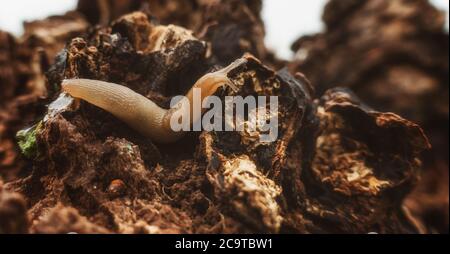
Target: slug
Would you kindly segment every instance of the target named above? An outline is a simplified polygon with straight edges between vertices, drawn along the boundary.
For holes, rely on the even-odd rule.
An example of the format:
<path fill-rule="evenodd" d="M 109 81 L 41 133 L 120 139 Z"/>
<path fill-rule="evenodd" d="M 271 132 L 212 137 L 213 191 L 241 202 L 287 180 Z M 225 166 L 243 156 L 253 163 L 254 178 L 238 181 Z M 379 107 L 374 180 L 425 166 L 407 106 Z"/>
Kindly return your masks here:
<path fill-rule="evenodd" d="M 201 102 L 206 97 L 214 94 L 218 88 L 227 85 L 236 90 L 236 88 L 227 75 L 233 69 L 247 61 L 244 57 L 237 60 L 228 66 L 216 72 L 206 74 L 196 82 L 186 95 L 187 100 L 181 100 L 176 106 L 171 109 L 164 109 L 160 107 L 152 101 L 140 94 L 135 92 L 127 87 L 113 83 L 96 80 L 84 79 L 67 79 L 62 81 L 62 90 L 74 98 L 86 101 L 109 112 L 135 130 L 141 134 L 159 143 L 171 143 L 176 141 L 182 137 L 184 133 L 181 131 L 172 131 L 170 124 L 171 116 L 176 112 L 193 115 L 193 91 L 195 87 L 201 89 Z M 197 121 L 201 116 L 190 117 L 191 124 Z"/>

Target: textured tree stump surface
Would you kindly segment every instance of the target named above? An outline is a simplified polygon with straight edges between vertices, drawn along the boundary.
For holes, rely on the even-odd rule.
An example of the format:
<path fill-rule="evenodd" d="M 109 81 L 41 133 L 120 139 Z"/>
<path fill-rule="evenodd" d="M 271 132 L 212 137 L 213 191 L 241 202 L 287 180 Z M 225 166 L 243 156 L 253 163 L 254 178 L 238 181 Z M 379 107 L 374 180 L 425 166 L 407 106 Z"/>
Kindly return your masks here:
<path fill-rule="evenodd" d="M 297 57 L 290 62 L 279 60 L 264 45 L 264 24 L 260 16 L 262 2 L 258 0 L 120 1 L 80 1 L 76 10 L 42 20 L 25 23 L 25 34 L 18 38 L 0 31 L 0 233 L 369 233 L 411 233 L 448 232 L 448 34 L 443 31 L 444 16 L 425 0 L 405 1 L 329 1 L 324 13 L 326 32 L 301 38 L 292 45 Z M 88 78 L 121 84 L 150 99 L 163 108 L 168 108 L 172 97 L 185 94 L 200 77 L 242 57 L 248 60 L 232 70 L 228 76 L 239 89 L 221 88 L 215 94 L 222 98 L 229 95 L 279 96 L 279 138 L 273 143 L 261 143 L 258 132 L 191 132 L 175 143 L 162 145 L 142 136 L 104 110 L 61 94 L 61 80 L 72 78 Z"/>

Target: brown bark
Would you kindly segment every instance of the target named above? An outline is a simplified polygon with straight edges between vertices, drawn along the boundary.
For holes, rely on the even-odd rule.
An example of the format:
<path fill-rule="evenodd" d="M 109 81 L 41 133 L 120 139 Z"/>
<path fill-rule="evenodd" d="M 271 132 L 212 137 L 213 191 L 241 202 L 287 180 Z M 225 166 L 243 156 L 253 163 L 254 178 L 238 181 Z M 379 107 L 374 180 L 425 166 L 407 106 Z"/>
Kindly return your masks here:
<path fill-rule="evenodd" d="M 449 71 L 448 32 L 444 32 L 445 15 L 425 0 L 403 1 L 367 1 L 338 0 L 329 2 L 323 15 L 323 20 L 326 25 L 326 31 L 315 35 L 302 37 L 292 45 L 297 57 L 290 66 L 291 72 L 302 71 L 311 81 L 319 95 L 331 87 L 342 86 L 351 88 L 363 101 L 380 110 L 393 112 L 419 123 L 430 138 L 433 149 L 423 154 L 424 171 L 420 185 L 410 196 L 405 204 L 428 232 L 448 232 L 449 201 L 448 182 L 449 96 Z"/>
<path fill-rule="evenodd" d="M 377 111 L 363 103 L 367 98 L 356 89 L 362 100 L 349 89 L 333 88 L 334 83 L 322 83 L 315 71 L 319 64 L 292 63 L 289 67 L 295 71 L 301 70 L 311 77 L 311 83 L 300 73 L 292 76 L 287 69 L 275 70 L 286 63 L 276 60 L 263 44 L 264 28 L 260 17 L 261 1 L 169 1 L 96 1 L 97 6 L 81 0 L 77 11 L 29 24 L 22 41 L 4 33 L 0 34 L 0 85 L 6 92 L 0 94 L 2 99 L 0 123 L 0 173 L 7 181 L 1 193 L 21 193 L 28 209 L 26 223 L 21 225 L 24 211 L 15 212 L 17 222 L 30 233 L 364 233 L 375 231 L 382 233 L 415 233 L 430 229 L 432 224 L 423 225 L 412 212 L 413 205 L 423 208 L 421 201 L 403 208 L 405 198 L 417 184 L 421 167 L 420 154 L 431 147 L 427 138 L 418 125 L 395 114 Z M 248 60 L 230 72 L 229 77 L 237 87 L 237 92 L 227 87 L 215 93 L 222 98 L 228 95 L 279 96 L 279 137 L 273 144 L 259 141 L 260 132 L 191 132 L 175 144 L 161 145 L 144 138 L 108 113 L 83 101 L 79 102 L 60 93 L 61 81 L 66 78 L 89 78 L 121 84 L 167 108 L 171 97 L 186 93 L 202 75 L 217 69 L 242 56 Z M 30 126 L 22 135 L 36 139 L 26 150 L 26 156 L 20 154 L 15 135 L 18 130 Z M 317 61 L 329 61 L 320 52 L 328 50 L 327 33 L 314 37 L 321 42 L 316 44 Z M 340 4 L 331 9 L 348 13 L 364 4 Z M 33 52 L 40 47 L 40 58 L 18 57 L 17 52 Z M 340 23 L 331 16 L 325 19 L 336 28 Z M 343 68 L 365 68 L 349 62 Z M 40 38 L 42 26 L 49 35 Z M 80 12 L 91 22 L 89 27 Z M 382 109 L 384 104 L 373 105 Z"/>

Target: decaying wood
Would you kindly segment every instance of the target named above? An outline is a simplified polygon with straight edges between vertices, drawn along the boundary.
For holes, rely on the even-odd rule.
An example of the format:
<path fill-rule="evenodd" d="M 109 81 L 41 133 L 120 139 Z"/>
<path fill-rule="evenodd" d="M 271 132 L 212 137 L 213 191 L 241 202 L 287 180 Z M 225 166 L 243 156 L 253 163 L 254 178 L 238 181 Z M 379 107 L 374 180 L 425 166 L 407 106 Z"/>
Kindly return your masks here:
<path fill-rule="evenodd" d="M 293 48 L 296 52 L 296 58 L 290 65 L 291 72 L 302 71 L 311 81 L 319 95 L 323 94 L 327 89 L 338 86 L 349 87 L 365 102 L 380 110 L 394 112 L 419 124 L 430 138 L 433 148 L 425 153 L 423 157 L 424 169 L 421 183 L 404 204 L 429 232 L 448 232 L 449 200 L 448 184 L 449 122 L 449 55 L 448 48 L 449 40 L 448 31 L 444 31 L 445 13 L 439 11 L 426 0 L 403 1 L 373 1 L 333 0 L 328 3 L 323 16 L 327 31 L 320 34 L 302 37 L 294 43 Z"/>
<path fill-rule="evenodd" d="M 61 233 L 73 232 L 90 233 L 412 233 L 429 231 L 403 202 L 420 180 L 422 152 L 431 148 L 427 138 L 418 125 L 400 116 L 404 113 L 394 106 L 384 113 L 386 104 L 376 104 L 352 84 L 370 89 L 372 83 L 380 81 L 375 76 L 363 81 L 363 65 L 340 59 L 339 67 L 355 70 L 355 77 L 341 69 L 342 74 L 331 74 L 335 67 L 318 68 L 325 62 L 333 67 L 333 54 L 345 49 L 331 47 L 332 42 L 339 41 L 339 29 L 350 27 L 351 19 L 340 20 L 333 16 L 335 12 L 349 13 L 358 8 L 367 8 L 378 14 L 377 6 L 349 1 L 345 4 L 331 1 L 324 16 L 330 30 L 323 34 L 301 40 L 296 44 L 297 56 L 301 57 L 309 40 L 313 41 L 306 58 L 297 60 L 284 68 L 285 63 L 274 58 L 264 45 L 264 26 L 260 17 L 261 1 L 212 0 L 170 1 L 94 1 L 80 0 L 77 11 L 29 24 L 23 37 L 19 40 L 6 33 L 0 32 L 0 99 L 0 174 L 7 182 L 0 190 L 0 232 Z M 168 109 L 171 97 L 187 93 L 195 81 L 207 73 L 217 70 L 242 56 L 248 60 L 230 71 L 228 76 L 239 89 L 221 89 L 215 94 L 222 98 L 228 95 L 259 95 L 279 97 L 279 137 L 274 143 L 259 142 L 260 132 L 191 132 L 174 144 L 161 145 L 143 137 L 108 113 L 92 105 L 61 94 L 61 80 L 73 78 L 95 79 L 123 85 Z M 385 48 L 372 53 L 381 61 L 367 62 L 367 68 L 388 68 L 403 76 L 409 69 L 423 67 L 388 65 L 384 60 Z M 445 73 L 440 60 L 426 62 L 428 53 L 411 63 L 423 61 Z M 352 89 L 334 87 L 333 75 Z M 17 207 L 15 214 L 1 214 L 11 203 Z M 420 46 L 430 54 L 438 47 L 428 48 L 426 39 Z M 403 9 L 399 6 L 391 7 L 394 16 Z M 422 6 L 421 0 L 411 6 Z"/>

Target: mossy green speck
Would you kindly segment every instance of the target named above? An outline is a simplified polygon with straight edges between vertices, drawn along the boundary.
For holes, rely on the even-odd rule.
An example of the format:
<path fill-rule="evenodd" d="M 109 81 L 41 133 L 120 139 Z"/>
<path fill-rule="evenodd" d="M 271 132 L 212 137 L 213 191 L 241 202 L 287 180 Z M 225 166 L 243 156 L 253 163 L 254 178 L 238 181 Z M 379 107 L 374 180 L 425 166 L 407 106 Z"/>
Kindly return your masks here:
<path fill-rule="evenodd" d="M 17 132 L 16 137 L 17 141 L 22 153 L 28 158 L 31 159 L 35 158 L 37 155 L 37 146 L 36 135 L 38 132 L 43 122 L 39 122 L 39 123 L 27 129 L 21 130 Z"/>

